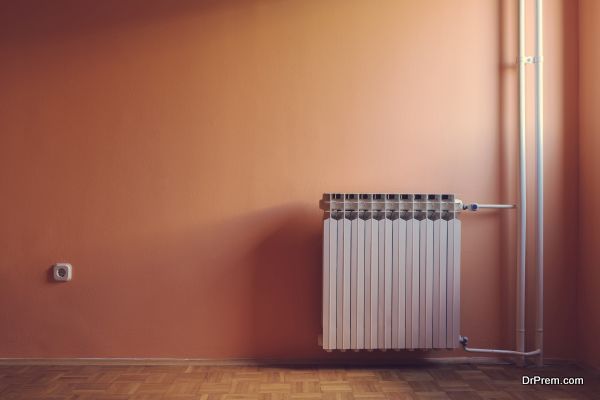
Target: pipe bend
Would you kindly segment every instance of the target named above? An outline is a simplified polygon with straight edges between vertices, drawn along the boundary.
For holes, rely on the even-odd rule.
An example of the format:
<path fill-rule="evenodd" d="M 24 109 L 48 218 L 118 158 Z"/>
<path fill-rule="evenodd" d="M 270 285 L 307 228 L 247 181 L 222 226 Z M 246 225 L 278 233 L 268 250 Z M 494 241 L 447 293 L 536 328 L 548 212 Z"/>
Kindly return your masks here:
<path fill-rule="evenodd" d="M 516 351 L 512 350 L 494 349 L 471 348 L 467 346 L 468 342 L 468 337 L 460 335 L 459 338 L 459 342 L 463 347 L 464 350 L 468 352 L 481 353 L 487 353 L 508 355 L 521 356 L 527 357 L 528 356 L 533 356 L 541 354 L 541 349 L 537 349 L 529 352 Z"/>

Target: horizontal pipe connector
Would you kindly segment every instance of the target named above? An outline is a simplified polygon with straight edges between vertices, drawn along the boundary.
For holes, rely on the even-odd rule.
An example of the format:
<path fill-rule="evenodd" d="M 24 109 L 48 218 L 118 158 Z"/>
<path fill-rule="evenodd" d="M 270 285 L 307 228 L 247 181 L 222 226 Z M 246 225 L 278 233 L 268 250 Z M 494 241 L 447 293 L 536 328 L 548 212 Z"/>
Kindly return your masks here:
<path fill-rule="evenodd" d="M 484 349 L 464 347 L 464 350 L 468 352 L 483 353 L 502 354 L 506 355 L 523 356 L 527 357 L 528 356 L 532 356 L 539 355 L 541 351 L 540 349 L 528 352 L 522 352 L 509 350 L 491 349 Z"/>
<path fill-rule="evenodd" d="M 469 204 L 465 204 L 462 209 L 472 211 L 474 212 L 479 210 L 480 209 L 512 209 L 516 208 L 516 205 L 512 204 L 485 204 L 475 203 L 471 203 Z"/>
<path fill-rule="evenodd" d="M 533 356 L 541 354 L 541 349 L 537 349 L 529 352 L 525 352 L 509 350 L 497 349 L 493 349 L 471 348 L 467 347 L 468 341 L 468 337 L 464 336 L 459 336 L 459 341 L 465 351 L 469 352 L 478 353 L 487 353 L 508 355 L 521 356 L 527 357 L 528 356 Z"/>

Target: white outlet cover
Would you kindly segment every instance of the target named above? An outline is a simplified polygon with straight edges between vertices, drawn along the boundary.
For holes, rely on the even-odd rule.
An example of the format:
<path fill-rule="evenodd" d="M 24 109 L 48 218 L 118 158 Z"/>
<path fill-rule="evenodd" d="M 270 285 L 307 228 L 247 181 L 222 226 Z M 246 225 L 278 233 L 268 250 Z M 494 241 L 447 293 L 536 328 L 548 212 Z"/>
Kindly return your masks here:
<path fill-rule="evenodd" d="M 53 265 L 53 277 L 55 281 L 70 281 L 72 278 L 72 265 L 68 263 L 58 263 Z"/>

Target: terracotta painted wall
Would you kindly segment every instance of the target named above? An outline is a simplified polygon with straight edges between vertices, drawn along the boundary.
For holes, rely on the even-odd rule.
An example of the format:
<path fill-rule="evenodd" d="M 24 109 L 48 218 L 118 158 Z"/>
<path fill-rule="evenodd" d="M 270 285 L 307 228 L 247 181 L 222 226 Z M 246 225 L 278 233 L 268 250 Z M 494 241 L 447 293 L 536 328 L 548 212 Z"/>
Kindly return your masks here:
<path fill-rule="evenodd" d="M 579 234 L 580 242 L 581 262 L 578 274 L 578 357 L 588 364 L 600 367 L 600 347 L 597 342 L 600 335 L 600 250 L 598 245 L 600 241 L 600 233 L 597 228 L 600 223 L 600 212 L 597 205 L 600 201 L 600 117 L 597 107 L 600 103 L 600 78 L 598 74 L 600 67 L 600 50 L 598 46 L 600 39 L 600 28 L 597 21 L 600 16 L 600 3 L 596 1 L 580 0 L 580 7 L 580 155 L 580 193 L 579 211 L 580 229 Z"/>
<path fill-rule="evenodd" d="M 384 191 L 453 192 L 466 201 L 515 201 L 516 147 L 516 8 L 513 1 L 196 1 L 42 1 L 0 2 L 0 185 L 2 189 L 0 247 L 0 357 L 247 357 L 318 358 L 327 356 L 315 345 L 320 328 L 320 194 L 326 191 Z M 578 226 L 563 212 L 570 190 L 576 191 L 576 111 L 577 92 L 571 89 L 571 73 L 576 72 L 576 4 L 568 0 L 547 0 L 547 85 L 547 152 L 554 160 L 548 164 L 547 290 L 562 293 L 547 298 L 547 356 L 569 358 L 574 355 L 575 276 L 570 269 Z M 478 346 L 512 346 L 514 334 L 514 215 L 493 212 L 463 217 L 462 331 Z M 48 267 L 57 260 L 74 263 L 74 280 L 66 285 L 48 281 Z M 387 353 L 386 358 L 408 357 L 407 353 Z"/>

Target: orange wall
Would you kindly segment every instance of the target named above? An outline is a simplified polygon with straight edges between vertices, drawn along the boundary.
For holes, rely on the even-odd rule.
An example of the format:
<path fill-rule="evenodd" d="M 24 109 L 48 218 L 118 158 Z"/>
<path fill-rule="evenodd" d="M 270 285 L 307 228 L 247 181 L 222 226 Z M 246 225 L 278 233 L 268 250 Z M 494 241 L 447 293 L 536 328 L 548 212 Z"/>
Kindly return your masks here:
<path fill-rule="evenodd" d="M 600 69 L 600 50 L 598 46 L 600 39 L 600 27 L 597 22 L 600 15 L 600 3 L 594 0 L 580 0 L 580 7 L 580 155 L 580 193 L 579 212 L 580 228 L 579 232 L 580 242 L 581 262 L 578 274 L 578 334 L 579 340 L 578 357 L 586 363 L 600 367 L 600 347 L 598 343 L 600 336 L 600 233 L 598 229 L 600 222 L 600 166 L 600 116 L 597 111 L 600 100 L 600 79 L 597 74 Z"/>
<path fill-rule="evenodd" d="M 326 357 L 315 343 L 320 329 L 320 195 L 326 191 L 384 191 L 453 192 L 466 201 L 516 201 L 516 8 L 513 1 L 209 1 L 110 0 L 99 2 L 26 0 L 0 3 L 0 185 L 3 191 L 0 239 L 0 357 Z M 547 0 L 547 135 L 548 170 L 547 291 L 546 311 L 547 356 L 569 358 L 574 355 L 575 281 L 571 262 L 576 253 L 577 224 L 563 212 L 576 185 L 576 93 L 569 79 L 576 70 L 576 3 L 566 0 Z M 462 330 L 477 347 L 514 345 L 514 214 L 491 212 L 463 217 Z M 74 280 L 66 285 L 48 282 L 48 267 L 58 260 L 74 264 Z M 406 357 L 406 352 L 385 357 Z"/>

